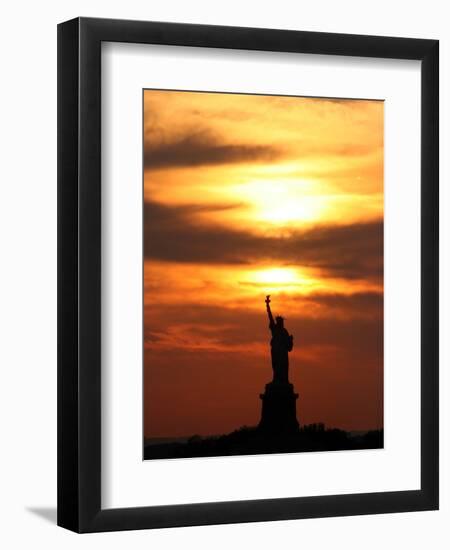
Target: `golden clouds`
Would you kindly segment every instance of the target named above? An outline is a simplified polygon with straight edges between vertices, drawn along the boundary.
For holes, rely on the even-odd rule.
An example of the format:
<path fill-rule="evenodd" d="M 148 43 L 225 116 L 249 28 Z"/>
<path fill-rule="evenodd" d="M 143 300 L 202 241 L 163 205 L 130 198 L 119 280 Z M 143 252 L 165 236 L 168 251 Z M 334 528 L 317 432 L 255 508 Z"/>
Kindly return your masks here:
<path fill-rule="evenodd" d="M 255 228 L 255 223 L 264 231 L 276 230 L 281 225 L 309 226 L 323 220 L 338 223 L 380 218 L 383 211 L 382 177 L 383 173 L 383 103 L 378 101 L 332 100 L 308 98 L 253 96 L 225 94 L 147 91 L 144 96 L 145 132 L 145 198 L 171 205 L 191 204 L 200 198 L 204 205 L 228 202 L 240 204 L 226 220 L 222 214 L 215 215 L 217 222 Z M 203 212 L 199 219 L 207 217 L 211 222 L 214 218 Z"/>

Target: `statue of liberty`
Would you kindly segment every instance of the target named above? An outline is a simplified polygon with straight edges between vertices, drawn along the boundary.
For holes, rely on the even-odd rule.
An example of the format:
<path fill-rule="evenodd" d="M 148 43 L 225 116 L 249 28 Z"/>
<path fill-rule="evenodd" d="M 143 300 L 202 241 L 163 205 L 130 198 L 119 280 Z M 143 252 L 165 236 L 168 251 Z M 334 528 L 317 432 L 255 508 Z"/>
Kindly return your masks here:
<path fill-rule="evenodd" d="M 269 321 L 269 328 L 272 334 L 271 343 L 271 355 L 273 374 L 273 382 L 285 384 L 289 383 L 288 376 L 288 371 L 289 363 L 288 354 L 293 348 L 293 336 L 289 334 L 284 325 L 284 318 L 280 316 L 277 316 L 274 321 L 270 306 L 270 295 L 268 295 L 265 300 Z"/>

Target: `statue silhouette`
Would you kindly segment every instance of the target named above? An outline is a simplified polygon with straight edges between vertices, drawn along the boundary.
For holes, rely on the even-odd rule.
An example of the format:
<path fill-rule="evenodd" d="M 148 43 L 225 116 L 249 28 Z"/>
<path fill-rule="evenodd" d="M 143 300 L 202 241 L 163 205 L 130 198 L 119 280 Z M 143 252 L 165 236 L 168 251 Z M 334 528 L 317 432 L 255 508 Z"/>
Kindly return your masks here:
<path fill-rule="evenodd" d="M 283 436 L 289 434 L 297 434 L 299 429 L 296 411 L 296 401 L 298 396 L 289 380 L 288 374 L 289 364 L 288 354 L 293 348 L 293 336 L 289 334 L 284 325 L 284 319 L 280 316 L 273 318 L 270 306 L 270 294 L 265 300 L 269 322 L 269 327 L 272 335 L 271 342 L 271 355 L 273 375 L 272 381 L 265 385 L 265 392 L 259 395 L 262 403 L 261 419 L 257 429 L 273 437 Z"/>
<path fill-rule="evenodd" d="M 293 348 L 293 336 L 289 334 L 284 325 L 284 320 L 282 316 L 277 316 L 274 321 L 270 306 L 270 295 L 268 295 L 265 300 L 269 321 L 269 328 L 272 334 L 271 343 L 271 355 L 273 374 L 273 382 L 278 383 L 288 383 L 288 373 L 289 363 L 288 354 Z"/>

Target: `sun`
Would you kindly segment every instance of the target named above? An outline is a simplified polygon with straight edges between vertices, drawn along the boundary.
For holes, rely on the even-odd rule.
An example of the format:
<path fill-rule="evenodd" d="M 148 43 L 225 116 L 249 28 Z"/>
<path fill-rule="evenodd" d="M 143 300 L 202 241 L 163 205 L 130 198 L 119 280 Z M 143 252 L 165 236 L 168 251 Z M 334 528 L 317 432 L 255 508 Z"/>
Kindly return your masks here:
<path fill-rule="evenodd" d="M 268 293 L 278 291 L 289 293 L 303 291 L 310 288 L 314 284 L 314 280 L 303 273 L 298 269 L 289 267 L 267 267 L 244 272 L 241 281 L 242 283 L 256 288 L 258 292 L 262 291 Z"/>
<path fill-rule="evenodd" d="M 295 269 L 289 268 L 271 268 L 258 271 L 254 273 L 254 278 L 255 282 L 256 282 L 268 285 L 273 285 L 294 284 L 298 282 L 298 275 Z"/>
<path fill-rule="evenodd" d="M 276 178 L 263 180 L 253 180 L 236 186 L 232 189 L 233 193 L 248 205 L 250 217 L 256 222 L 265 222 L 272 226 L 293 225 L 308 223 L 318 220 L 322 215 L 326 206 L 326 198 L 322 195 L 318 195 L 318 183 L 313 181 L 304 179 L 287 179 Z"/>

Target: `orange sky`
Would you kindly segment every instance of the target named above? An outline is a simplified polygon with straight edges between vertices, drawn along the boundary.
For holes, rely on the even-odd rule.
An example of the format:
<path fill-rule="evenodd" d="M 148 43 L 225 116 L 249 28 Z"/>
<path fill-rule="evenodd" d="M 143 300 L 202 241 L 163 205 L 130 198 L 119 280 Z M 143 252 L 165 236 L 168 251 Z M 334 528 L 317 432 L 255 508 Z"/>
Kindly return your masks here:
<path fill-rule="evenodd" d="M 297 408 L 300 423 L 323 422 L 327 425 L 356 430 L 383 427 L 383 102 L 146 90 L 144 96 L 144 431 L 145 437 L 171 437 L 225 433 L 244 425 L 257 425 L 260 413 L 259 395 L 271 378 L 269 334 L 264 298 L 271 293 L 274 314 L 286 316 L 286 327 L 294 336 L 294 349 L 290 356 L 290 379 L 300 396 Z"/>

